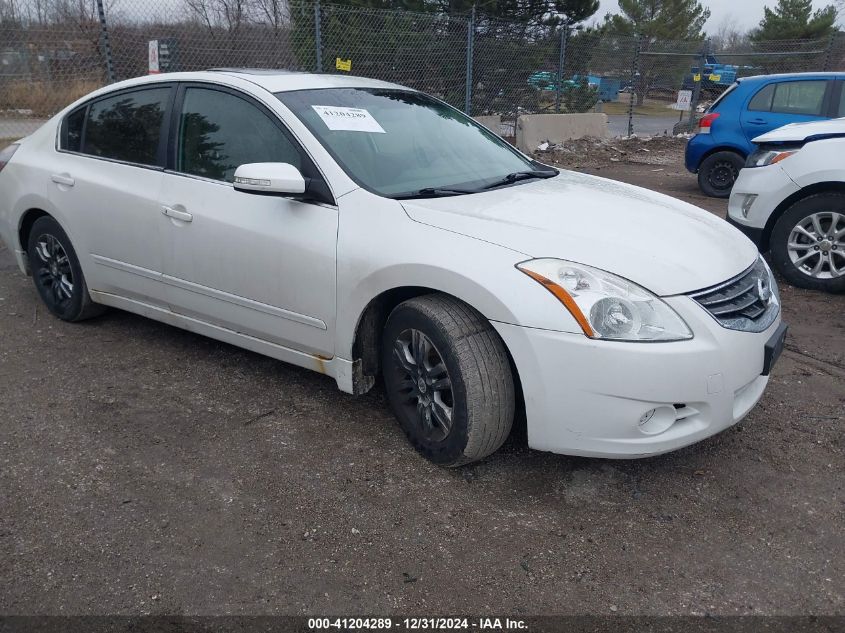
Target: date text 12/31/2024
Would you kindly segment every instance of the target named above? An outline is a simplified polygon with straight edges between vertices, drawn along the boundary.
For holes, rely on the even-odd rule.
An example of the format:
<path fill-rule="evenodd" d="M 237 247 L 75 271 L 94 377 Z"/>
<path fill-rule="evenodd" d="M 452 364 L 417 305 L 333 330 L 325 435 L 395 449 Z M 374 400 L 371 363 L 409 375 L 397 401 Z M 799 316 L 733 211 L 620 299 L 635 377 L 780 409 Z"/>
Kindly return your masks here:
<path fill-rule="evenodd" d="M 349 618 L 340 617 L 336 618 L 308 618 L 308 630 L 341 630 L 345 631 L 354 630 L 389 630 L 393 629 L 402 630 L 528 630 L 528 625 L 524 620 L 508 618 L 492 617 L 467 618 L 461 617 L 424 617 L 402 618 L 355 617 Z"/>

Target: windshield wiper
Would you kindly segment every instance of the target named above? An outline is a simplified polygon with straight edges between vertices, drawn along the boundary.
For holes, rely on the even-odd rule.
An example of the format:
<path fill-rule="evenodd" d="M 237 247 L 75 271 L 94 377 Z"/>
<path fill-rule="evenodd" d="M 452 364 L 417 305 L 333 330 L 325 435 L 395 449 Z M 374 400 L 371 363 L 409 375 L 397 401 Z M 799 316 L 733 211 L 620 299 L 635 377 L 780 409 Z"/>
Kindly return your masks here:
<path fill-rule="evenodd" d="M 553 177 L 559 173 L 555 170 L 527 170 L 529 171 L 515 172 L 510 174 L 495 182 L 484 187 L 483 189 L 491 189 L 511 184 L 523 180 L 538 178 L 543 179 Z"/>
<path fill-rule="evenodd" d="M 477 189 L 469 189 L 450 187 L 436 187 L 424 188 L 414 192 L 405 193 L 392 196 L 395 199 L 433 198 L 440 197 L 463 195 L 475 193 L 511 184 L 523 180 L 539 178 L 549 178 L 555 176 L 559 173 L 557 170 L 528 170 L 520 172 L 514 172 L 491 184 Z"/>
<path fill-rule="evenodd" d="M 432 198 L 461 195 L 476 193 L 480 190 L 476 190 L 445 187 L 447 188 L 424 188 L 417 191 L 393 196 L 394 199 Z"/>

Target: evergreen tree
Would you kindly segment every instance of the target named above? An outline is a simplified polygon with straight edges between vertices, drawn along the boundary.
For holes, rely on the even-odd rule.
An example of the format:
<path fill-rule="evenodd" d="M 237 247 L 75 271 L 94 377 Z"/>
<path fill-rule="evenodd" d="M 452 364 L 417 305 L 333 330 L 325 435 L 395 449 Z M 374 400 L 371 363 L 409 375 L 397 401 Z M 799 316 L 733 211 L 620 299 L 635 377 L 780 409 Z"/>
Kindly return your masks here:
<path fill-rule="evenodd" d="M 773 9 L 764 7 L 764 16 L 758 28 L 751 33 L 752 41 L 757 42 L 774 40 L 821 39 L 829 36 L 835 29 L 834 25 L 837 18 L 837 10 L 835 6 L 829 5 L 814 12 L 812 6 L 812 0 L 778 0 L 778 5 Z"/>
<path fill-rule="evenodd" d="M 607 16 L 606 25 L 611 33 L 618 35 L 625 35 L 642 37 L 646 40 L 703 40 L 702 28 L 710 15 L 710 10 L 703 7 L 698 0 L 618 0 L 621 13 Z"/>
<path fill-rule="evenodd" d="M 663 51 L 674 52 L 666 48 L 667 43 L 680 41 L 695 42 L 704 40 L 703 26 L 710 16 L 710 11 L 697 0 L 619 0 L 620 13 L 605 17 L 605 28 L 609 34 L 624 37 L 639 38 L 642 52 L 649 52 L 659 45 Z M 637 104 L 640 106 L 657 79 L 669 80 L 680 79 L 690 66 L 683 57 L 653 55 L 640 57 L 640 76 L 633 86 Z"/>

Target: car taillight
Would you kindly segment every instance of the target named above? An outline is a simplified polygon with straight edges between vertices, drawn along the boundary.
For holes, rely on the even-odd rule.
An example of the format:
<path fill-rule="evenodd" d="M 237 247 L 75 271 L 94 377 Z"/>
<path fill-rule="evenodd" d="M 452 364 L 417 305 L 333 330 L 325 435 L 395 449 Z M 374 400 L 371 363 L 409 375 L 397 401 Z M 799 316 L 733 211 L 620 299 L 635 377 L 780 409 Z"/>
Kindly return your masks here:
<path fill-rule="evenodd" d="M 0 151 L 0 171 L 4 170 L 3 169 L 12 157 L 19 146 L 19 144 L 12 144 L 1 150 Z"/>
<path fill-rule="evenodd" d="M 711 127 L 713 123 L 721 114 L 713 112 L 715 113 L 709 113 L 707 114 L 699 120 L 697 134 L 709 134 L 711 131 Z"/>

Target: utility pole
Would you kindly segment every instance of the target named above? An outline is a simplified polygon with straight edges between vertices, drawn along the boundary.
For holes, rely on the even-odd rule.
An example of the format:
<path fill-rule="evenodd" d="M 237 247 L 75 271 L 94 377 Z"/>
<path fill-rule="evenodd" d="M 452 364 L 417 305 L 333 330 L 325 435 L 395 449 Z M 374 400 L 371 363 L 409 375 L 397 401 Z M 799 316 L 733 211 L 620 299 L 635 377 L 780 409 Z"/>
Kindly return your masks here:
<path fill-rule="evenodd" d="M 555 105 L 555 112 L 560 114 L 561 97 L 566 55 L 566 50 L 569 33 L 569 19 L 566 15 L 563 22 L 563 27 L 560 33 L 560 40 L 559 59 L 556 90 Z"/>
<path fill-rule="evenodd" d="M 115 83 L 115 75 L 113 63 L 112 53 L 106 19 L 103 3 L 103 0 L 97 0 L 96 2 L 99 20 L 101 27 L 101 41 L 102 51 L 105 58 L 107 79 L 109 83 Z"/>
<path fill-rule="evenodd" d="M 476 7 L 474 3 L 471 11 L 470 20 L 467 27 L 466 62 L 465 106 L 464 111 L 467 115 L 471 115 L 472 86 L 473 78 L 474 35 L 475 33 Z"/>
<path fill-rule="evenodd" d="M 701 89 L 705 76 L 705 66 L 707 57 L 709 54 L 709 39 L 703 42 L 701 54 L 699 60 L 699 76 L 700 80 L 697 82 L 694 81 L 694 88 L 690 106 L 689 123 L 690 129 L 691 129 L 695 120 L 696 112 L 701 95 Z"/>
<path fill-rule="evenodd" d="M 321 22 L 321 9 L 320 0 L 317 0 L 314 7 L 315 31 L 316 63 L 316 72 L 320 74 L 323 70 L 322 57 L 322 45 Z"/>

